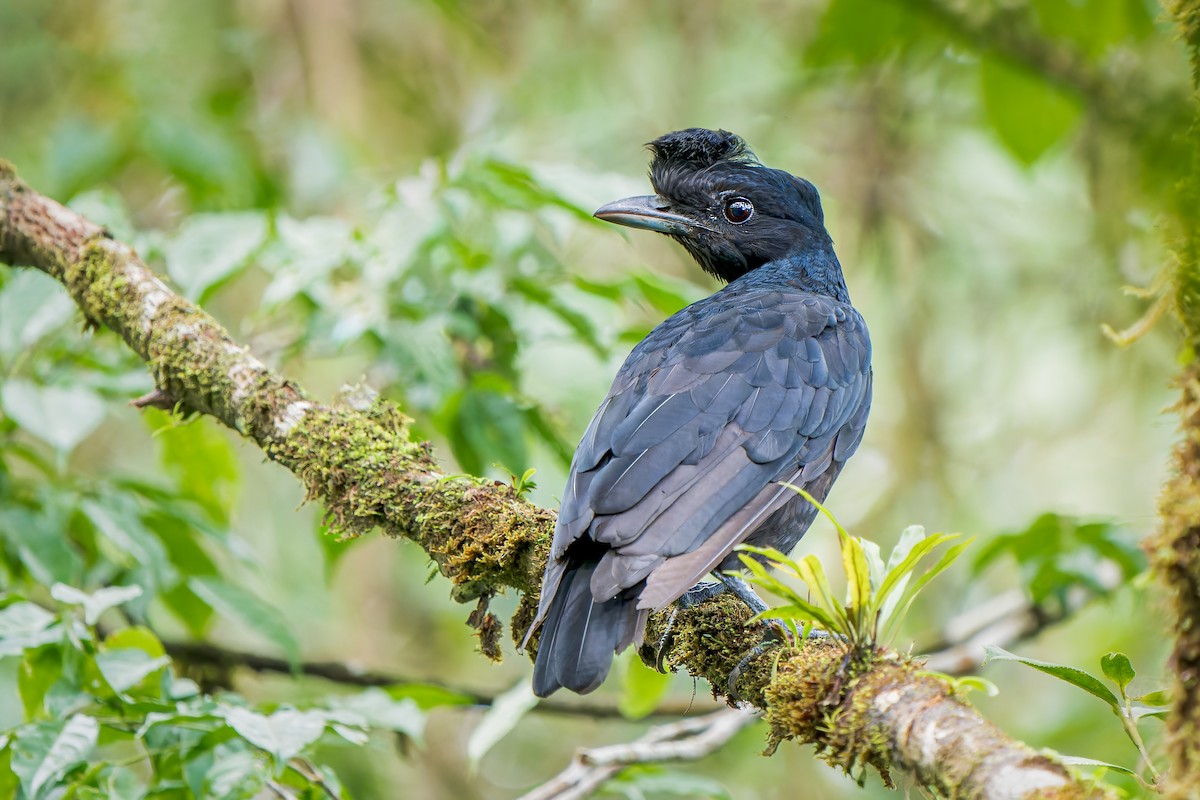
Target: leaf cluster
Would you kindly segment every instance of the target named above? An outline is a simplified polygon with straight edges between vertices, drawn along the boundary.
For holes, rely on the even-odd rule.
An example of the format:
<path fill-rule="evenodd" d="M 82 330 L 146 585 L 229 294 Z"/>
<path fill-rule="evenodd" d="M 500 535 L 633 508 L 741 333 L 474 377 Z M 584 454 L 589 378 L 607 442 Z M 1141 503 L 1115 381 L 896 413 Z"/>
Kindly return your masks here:
<path fill-rule="evenodd" d="M 844 602 L 836 598 L 819 558 L 810 554 L 797 562 L 776 549 L 742 545 L 740 559 L 751 574 L 750 581 L 783 598 L 784 604 L 761 613 L 755 618 L 776 619 L 800 624 L 806 637 L 815 625 L 845 641 L 852 654 L 865 658 L 878 647 L 891 641 L 912 603 L 925 586 L 959 557 L 971 540 L 948 547 L 931 567 L 918 575 L 922 562 L 942 545 L 959 538 L 958 534 L 927 534 L 922 526 L 907 527 L 885 562 L 876 543 L 850 535 L 823 505 L 802 489 L 790 486 L 815 506 L 835 525 L 847 586 Z M 768 571 L 756 555 L 784 574 L 801 581 L 808 591 L 807 597 Z"/>
<path fill-rule="evenodd" d="M 60 605 L 52 611 L 12 593 L 0 595 L 0 658 L 16 658 L 21 718 L 0 730 L 0 796 L 29 800 L 66 796 L 97 798 L 187 797 L 246 800 L 269 788 L 299 798 L 343 797 L 345 792 L 333 770 L 314 761 L 327 746 L 365 744 L 371 731 L 384 731 L 421 741 L 426 712 L 415 700 L 374 688 L 355 695 L 333 697 L 304 709 L 288 706 L 256 707 L 235 695 L 209 696 L 194 681 L 177 675 L 158 637 L 145 626 L 126 627 L 104 636 L 96 627 L 97 621 L 143 594 L 139 586 L 110 587 L 90 593 L 58 583 L 51 592 Z"/>

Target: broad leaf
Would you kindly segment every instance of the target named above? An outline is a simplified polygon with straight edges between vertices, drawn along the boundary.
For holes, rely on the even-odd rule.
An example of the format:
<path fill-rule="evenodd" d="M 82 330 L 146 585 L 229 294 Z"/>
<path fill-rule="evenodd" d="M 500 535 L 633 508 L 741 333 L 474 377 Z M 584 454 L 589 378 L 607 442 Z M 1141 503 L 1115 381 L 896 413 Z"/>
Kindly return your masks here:
<path fill-rule="evenodd" d="M 121 648 L 98 653 L 95 658 L 96 665 L 104 679 L 115 692 L 124 693 L 138 684 L 149 675 L 168 666 L 171 660 L 164 656 L 156 658 L 138 648 Z"/>
<path fill-rule="evenodd" d="M 99 732 L 99 724 L 93 717 L 76 715 L 64 722 L 39 723 L 19 729 L 12 744 L 11 768 L 20 781 L 26 797 L 32 799 L 41 797 L 42 789 L 61 779 L 70 770 L 84 763 L 96 744 Z"/>
<path fill-rule="evenodd" d="M 8 379 L 0 389 L 0 409 L 27 432 L 50 445 L 61 454 L 69 453 L 101 424 L 105 415 L 104 401 L 94 392 L 81 384 L 68 387 L 42 386 L 20 379 Z"/>
<path fill-rule="evenodd" d="M 985 647 L 986 661 L 998 660 L 1015 661 L 1029 666 L 1078 687 L 1107 703 L 1115 713 L 1120 714 L 1121 705 L 1119 700 L 1103 682 L 1085 671 L 1070 667 L 1018 656 L 993 645 Z"/>
<path fill-rule="evenodd" d="M 321 713 L 291 709 L 280 710 L 268 716 L 240 707 L 231 707 L 225 711 L 224 716 L 229 726 L 250 743 L 270 753 L 281 764 L 297 755 L 321 736 L 325 728 L 325 718 Z"/>

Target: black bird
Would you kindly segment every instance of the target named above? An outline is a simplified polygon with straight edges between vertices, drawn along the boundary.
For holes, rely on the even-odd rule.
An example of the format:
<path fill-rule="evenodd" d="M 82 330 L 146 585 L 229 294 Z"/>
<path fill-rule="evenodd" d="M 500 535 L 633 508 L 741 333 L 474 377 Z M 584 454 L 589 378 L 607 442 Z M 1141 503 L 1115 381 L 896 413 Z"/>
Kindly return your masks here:
<path fill-rule="evenodd" d="M 827 230 L 817 190 L 807 181 L 760 164 L 741 138 L 724 131 L 689 129 L 665 135 L 648 145 L 653 155 L 649 178 L 657 194 L 615 201 L 594 212 L 599 219 L 667 234 L 685 247 L 704 270 L 729 284 L 660 323 L 629 355 L 576 450 L 562 500 L 536 618 L 525 640 L 543 625 L 533 678 L 534 693 L 544 697 L 561 687 L 584 694 L 597 688 L 608 674 L 614 653 L 642 640 L 648 613 L 674 602 L 710 572 L 739 567 L 734 548 L 742 542 L 791 550 L 815 518 L 816 508 L 780 482 L 797 484 L 821 501 L 862 438 L 871 401 L 871 346 L 865 322 L 853 306 Z"/>

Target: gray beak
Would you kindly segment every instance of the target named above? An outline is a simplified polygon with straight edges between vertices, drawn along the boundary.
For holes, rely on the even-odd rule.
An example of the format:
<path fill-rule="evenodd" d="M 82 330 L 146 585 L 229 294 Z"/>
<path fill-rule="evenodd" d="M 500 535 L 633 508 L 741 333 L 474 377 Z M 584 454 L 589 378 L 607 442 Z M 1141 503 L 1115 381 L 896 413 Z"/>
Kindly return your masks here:
<path fill-rule="evenodd" d="M 617 224 L 634 228 L 645 229 L 673 235 L 686 234 L 701 226 L 688 217 L 669 211 L 671 203 L 660 195 L 630 197 L 608 203 L 593 213 L 596 218 Z"/>

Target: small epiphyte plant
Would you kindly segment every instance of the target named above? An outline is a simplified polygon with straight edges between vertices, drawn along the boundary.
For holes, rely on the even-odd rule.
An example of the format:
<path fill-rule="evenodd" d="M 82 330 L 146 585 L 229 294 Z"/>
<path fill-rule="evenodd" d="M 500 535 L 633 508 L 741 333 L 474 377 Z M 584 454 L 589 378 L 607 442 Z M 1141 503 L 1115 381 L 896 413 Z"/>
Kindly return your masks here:
<path fill-rule="evenodd" d="M 1099 659 L 1102 672 L 1117 688 L 1116 694 L 1101 680 L 1089 672 L 1076 668 L 1019 656 L 995 646 L 987 646 L 985 663 L 993 661 L 1017 661 L 1073 685 L 1106 703 L 1121 722 L 1124 731 L 1138 752 L 1141 762 L 1137 771 L 1127 767 L 1086 758 L 1063 757 L 1063 761 L 1075 765 L 1100 767 L 1133 776 L 1144 789 L 1156 791 L 1160 776 L 1154 765 L 1138 726 L 1140 721 L 1146 718 L 1165 718 L 1168 710 L 1169 694 L 1161 690 L 1139 695 L 1129 695 L 1126 689 L 1137 675 L 1128 656 L 1119 652 L 1111 652 Z"/>
<path fill-rule="evenodd" d="M 812 554 L 796 561 L 776 549 L 742 545 L 739 557 L 750 574 L 749 581 L 783 598 L 784 604 L 761 613 L 756 618 L 779 620 L 795 626 L 801 637 L 806 638 L 815 626 L 844 641 L 852 654 L 865 655 L 890 642 L 915 598 L 931 580 L 951 565 L 961 554 L 971 540 L 960 542 L 941 552 L 941 558 L 922 574 L 916 574 L 922 563 L 942 545 L 959 538 L 960 534 L 926 533 L 924 527 L 915 525 L 906 528 L 885 563 L 876 543 L 850 535 L 826 508 L 803 489 L 785 484 L 802 495 L 833 523 L 837 531 L 847 586 L 845 602 L 841 602 L 835 597 L 820 560 Z M 796 588 L 768 571 L 763 558 L 783 574 L 801 580 L 809 592 L 805 598 Z"/>

